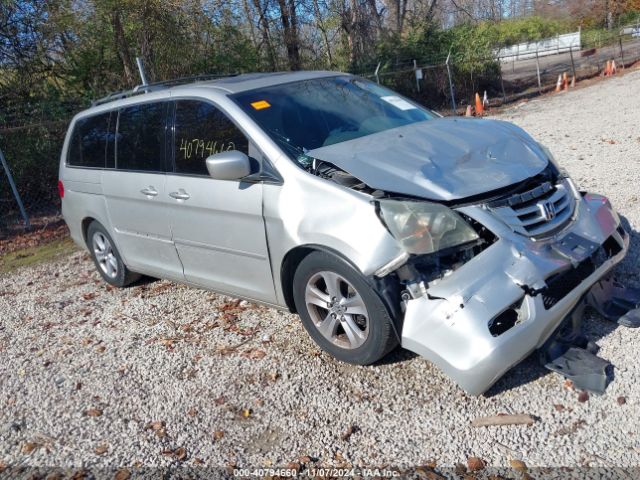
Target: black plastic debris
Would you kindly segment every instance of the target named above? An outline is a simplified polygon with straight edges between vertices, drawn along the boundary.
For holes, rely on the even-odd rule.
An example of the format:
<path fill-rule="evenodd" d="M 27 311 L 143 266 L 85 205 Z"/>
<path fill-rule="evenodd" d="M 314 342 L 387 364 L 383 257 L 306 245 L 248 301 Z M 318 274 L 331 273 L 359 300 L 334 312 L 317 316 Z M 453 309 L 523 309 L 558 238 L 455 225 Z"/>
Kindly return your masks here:
<path fill-rule="evenodd" d="M 608 320 L 617 322 L 619 325 L 631 328 L 636 328 L 640 327 L 640 289 L 626 287 L 610 277 L 600 281 L 593 286 L 588 296 L 588 303 L 593 307 L 604 317 Z"/>
<path fill-rule="evenodd" d="M 562 375 L 573 382 L 574 386 L 580 390 L 587 390 L 599 394 L 603 394 L 612 377 L 613 366 L 607 361 L 601 358 L 587 350 L 575 347 L 570 347 L 565 353 L 558 356 L 544 365 L 548 369 Z"/>

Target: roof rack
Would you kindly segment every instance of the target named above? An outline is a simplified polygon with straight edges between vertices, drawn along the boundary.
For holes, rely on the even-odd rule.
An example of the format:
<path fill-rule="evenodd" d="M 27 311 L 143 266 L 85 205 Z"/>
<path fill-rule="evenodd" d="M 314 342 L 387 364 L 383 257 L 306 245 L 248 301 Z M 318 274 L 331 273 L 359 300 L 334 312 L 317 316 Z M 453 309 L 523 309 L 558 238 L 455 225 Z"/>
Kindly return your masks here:
<path fill-rule="evenodd" d="M 239 75 L 237 72 L 232 74 L 201 74 L 193 76 L 189 76 L 147 84 L 139 85 L 132 89 L 112 93 L 106 96 L 92 102 L 92 106 L 101 105 L 116 100 L 154 91 L 167 89 L 175 86 L 202 81 L 213 80 L 222 78 L 233 77 Z"/>

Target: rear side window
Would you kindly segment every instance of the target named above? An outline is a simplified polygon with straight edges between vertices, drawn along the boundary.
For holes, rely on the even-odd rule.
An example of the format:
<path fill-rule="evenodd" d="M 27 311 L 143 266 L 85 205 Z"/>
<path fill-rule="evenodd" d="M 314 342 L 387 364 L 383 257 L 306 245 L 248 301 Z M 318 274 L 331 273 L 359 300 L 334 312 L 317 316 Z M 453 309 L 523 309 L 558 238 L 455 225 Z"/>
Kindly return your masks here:
<path fill-rule="evenodd" d="M 248 154 L 248 140 L 235 124 L 222 112 L 214 106 L 205 102 L 193 100 L 176 101 L 174 154 L 176 173 L 203 175 L 208 175 L 205 162 L 206 158 L 211 155 L 225 151 L 236 150 Z"/>
<path fill-rule="evenodd" d="M 68 153 L 67 164 L 73 166 L 100 168 L 104 168 L 109 125 L 110 112 L 81 119 L 76 122 L 69 147 Z"/>
<path fill-rule="evenodd" d="M 134 105 L 123 109 L 119 112 L 118 128 L 116 139 L 116 169 L 143 171 L 164 172 L 166 115 L 168 104 L 167 102 Z"/>

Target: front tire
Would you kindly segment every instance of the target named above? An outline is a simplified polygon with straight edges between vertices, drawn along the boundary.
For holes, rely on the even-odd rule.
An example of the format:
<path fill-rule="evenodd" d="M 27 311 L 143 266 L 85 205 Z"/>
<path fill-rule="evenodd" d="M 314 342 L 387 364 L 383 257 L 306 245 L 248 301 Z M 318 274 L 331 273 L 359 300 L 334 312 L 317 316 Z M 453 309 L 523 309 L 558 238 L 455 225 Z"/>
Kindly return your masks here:
<path fill-rule="evenodd" d="M 112 239 L 103 226 L 95 220 L 89 226 L 87 232 L 87 245 L 97 270 L 105 281 L 111 285 L 118 287 L 124 287 L 134 282 L 142 276 L 131 271 L 126 267 Z"/>
<path fill-rule="evenodd" d="M 341 259 L 328 253 L 318 251 L 310 254 L 302 260 L 295 272 L 293 290 L 295 306 L 305 328 L 313 340 L 324 350 L 339 360 L 353 364 L 366 365 L 376 362 L 396 347 L 397 341 L 392 329 L 392 320 L 387 309 L 382 301 L 360 272 Z"/>

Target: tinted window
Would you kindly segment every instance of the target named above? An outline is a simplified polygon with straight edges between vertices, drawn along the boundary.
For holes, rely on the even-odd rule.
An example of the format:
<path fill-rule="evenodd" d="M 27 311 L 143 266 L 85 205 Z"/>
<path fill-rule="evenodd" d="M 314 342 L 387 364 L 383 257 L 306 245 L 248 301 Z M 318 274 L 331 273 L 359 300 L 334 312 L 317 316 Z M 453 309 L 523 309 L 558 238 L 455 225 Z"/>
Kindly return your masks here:
<path fill-rule="evenodd" d="M 117 111 L 113 111 L 110 117 L 109 126 L 106 142 L 107 142 L 106 149 L 106 168 L 115 168 L 115 145 L 116 131 L 118 115 Z"/>
<path fill-rule="evenodd" d="M 165 128 L 166 114 L 168 102 L 137 105 L 120 110 L 116 140 L 117 169 L 145 171 L 164 171 L 165 141 Z"/>
<path fill-rule="evenodd" d="M 82 119 L 76 122 L 69 147 L 67 163 L 74 166 L 101 168 L 105 168 L 105 152 L 108 133 L 110 113 L 102 114 Z"/>
<path fill-rule="evenodd" d="M 175 157 L 176 173 L 208 175 L 205 163 L 207 156 L 225 151 L 236 150 L 248 154 L 248 140 L 240 130 L 219 110 L 211 104 L 199 101 L 186 101 L 176 101 L 175 138 Z"/>

